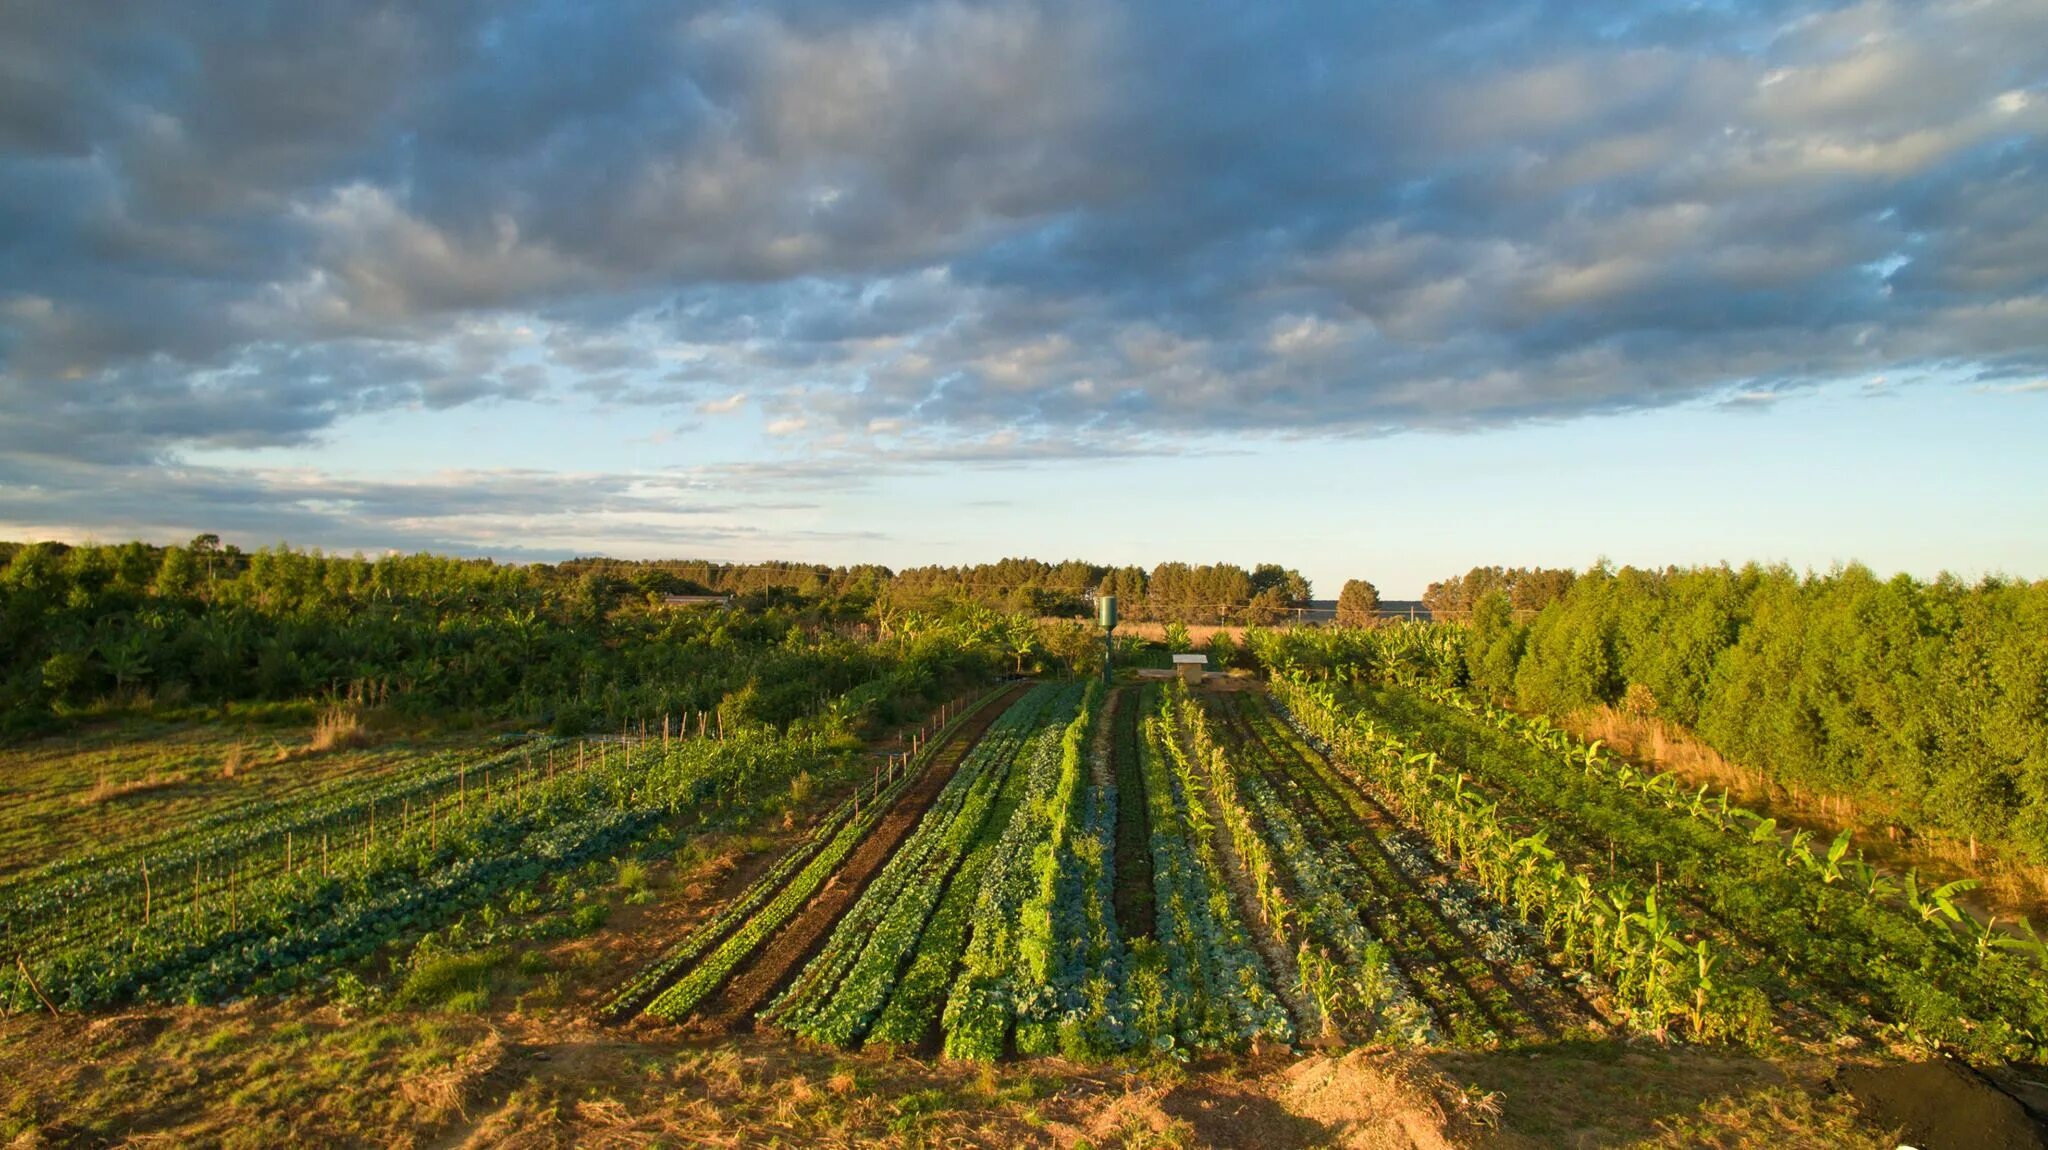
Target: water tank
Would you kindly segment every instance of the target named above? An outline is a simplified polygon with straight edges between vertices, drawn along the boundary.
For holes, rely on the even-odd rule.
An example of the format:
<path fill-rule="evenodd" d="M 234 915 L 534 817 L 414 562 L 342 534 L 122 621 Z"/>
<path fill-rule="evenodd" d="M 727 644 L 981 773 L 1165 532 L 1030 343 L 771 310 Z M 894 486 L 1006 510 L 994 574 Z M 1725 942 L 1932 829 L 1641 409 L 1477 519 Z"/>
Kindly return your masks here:
<path fill-rule="evenodd" d="M 1112 595 L 1098 596 L 1096 601 L 1098 622 L 1099 626 L 1106 630 L 1113 630 L 1118 623 L 1117 606 L 1117 598 Z"/>

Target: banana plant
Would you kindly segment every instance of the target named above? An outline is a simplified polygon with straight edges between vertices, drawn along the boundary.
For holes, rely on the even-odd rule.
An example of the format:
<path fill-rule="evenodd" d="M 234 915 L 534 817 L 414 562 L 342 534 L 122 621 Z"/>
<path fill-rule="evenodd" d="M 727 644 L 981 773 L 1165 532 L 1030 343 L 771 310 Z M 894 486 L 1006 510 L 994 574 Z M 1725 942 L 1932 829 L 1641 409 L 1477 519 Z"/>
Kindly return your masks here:
<path fill-rule="evenodd" d="M 1600 757 L 1600 749 L 1603 744 L 1598 738 L 1587 745 L 1567 755 L 1567 759 L 1577 759 L 1581 770 L 1590 776 L 1604 765 Z"/>
<path fill-rule="evenodd" d="M 2022 915 L 2017 924 L 2022 933 L 2021 937 L 2008 936 L 1997 939 L 1993 945 L 2028 956 L 2048 966 L 2048 940 L 2044 940 L 2036 931 L 2027 916 Z"/>
<path fill-rule="evenodd" d="M 1712 1017 L 1710 1006 L 1718 988 L 1712 976 L 1719 963 L 1719 956 L 1711 951 L 1708 940 L 1701 938 L 1689 952 L 1678 939 L 1668 940 L 1679 954 L 1691 957 L 1694 962 L 1691 988 L 1691 1000 L 1687 1013 L 1687 1020 L 1694 1035 L 1706 1035 Z"/>
<path fill-rule="evenodd" d="M 1962 914 L 1953 901 L 1957 896 L 1980 886 L 1976 879 L 1960 879 L 1923 891 L 1919 884 L 1916 869 L 1909 872 L 1904 881 L 1903 888 L 1909 906 L 1923 923 L 1937 923 L 1944 917 L 1951 923 L 1961 922 Z"/>
<path fill-rule="evenodd" d="M 1675 927 L 1668 916 L 1658 905 L 1657 890 L 1653 887 L 1645 896 L 1643 909 L 1630 916 L 1630 920 L 1639 928 L 1639 953 L 1644 963 L 1644 1003 L 1651 1014 L 1660 1019 L 1668 1017 L 1670 1003 L 1668 999 L 1671 981 L 1668 960 L 1664 957 L 1675 945 L 1682 954 L 1684 948 L 1678 939 Z"/>
<path fill-rule="evenodd" d="M 1710 789 L 1710 784 L 1702 783 L 1697 791 L 1688 802 L 1689 814 L 1696 819 L 1708 819 L 1710 815 L 1710 809 L 1707 802 L 1707 795 Z"/>
<path fill-rule="evenodd" d="M 1790 841 L 1781 852 L 1781 859 L 1788 865 L 1799 864 L 1809 871 L 1818 873 L 1822 866 L 1812 851 L 1810 845 L 1813 838 L 1812 832 L 1802 829 L 1795 832 Z"/>
<path fill-rule="evenodd" d="M 2002 939 L 2009 937 L 1998 930 L 1999 915 L 1993 914 L 1980 924 L 1973 918 L 1971 919 L 1977 963 L 1981 966 L 1985 959 L 1992 950 L 2000 947 Z"/>
<path fill-rule="evenodd" d="M 1754 844 L 1776 843 L 1778 838 L 1777 829 L 1777 822 L 1775 818 L 1764 818 L 1757 822 L 1752 828 L 1749 841 Z"/>
<path fill-rule="evenodd" d="M 1830 884 L 1840 881 L 1845 877 L 1843 862 L 1851 844 L 1851 836 L 1848 830 L 1844 829 L 1829 846 L 1824 862 L 1818 864 L 1817 869 L 1824 884 Z"/>

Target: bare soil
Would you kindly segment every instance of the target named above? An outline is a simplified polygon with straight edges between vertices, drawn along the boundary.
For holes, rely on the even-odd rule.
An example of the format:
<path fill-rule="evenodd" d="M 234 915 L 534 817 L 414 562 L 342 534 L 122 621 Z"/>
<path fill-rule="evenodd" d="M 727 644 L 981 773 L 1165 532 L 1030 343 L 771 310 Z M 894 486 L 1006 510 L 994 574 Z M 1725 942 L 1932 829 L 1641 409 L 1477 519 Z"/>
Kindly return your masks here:
<path fill-rule="evenodd" d="M 1927 1150 L 1974 1148 L 1978 1150 L 2048 1150 L 2048 1133 L 2017 1099 L 1965 1064 L 1946 1059 L 1919 1063 L 1843 1066 L 1828 1085 L 1851 1096 L 1866 1115 L 1880 1126 L 1899 1129 L 1904 1142 Z"/>
<path fill-rule="evenodd" d="M 1127 943 L 1156 936 L 1156 915 L 1153 865 L 1150 851 L 1151 826 L 1143 773 L 1137 760 L 1138 727 L 1142 709 L 1140 692 L 1133 687 L 1114 692 L 1106 728 L 1110 731 L 1110 760 L 1118 787 L 1118 807 L 1112 861 L 1114 876 L 1113 901 L 1118 924 Z"/>

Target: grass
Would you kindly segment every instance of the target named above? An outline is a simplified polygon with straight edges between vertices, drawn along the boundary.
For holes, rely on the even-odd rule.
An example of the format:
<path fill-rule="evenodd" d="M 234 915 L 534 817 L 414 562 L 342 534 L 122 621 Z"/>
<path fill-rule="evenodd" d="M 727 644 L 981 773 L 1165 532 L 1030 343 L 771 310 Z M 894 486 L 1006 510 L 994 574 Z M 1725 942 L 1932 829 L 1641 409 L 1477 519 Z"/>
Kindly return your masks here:
<path fill-rule="evenodd" d="M 417 953 L 393 1000 L 398 1004 L 476 1013 L 488 1005 L 494 985 L 502 981 L 499 976 L 511 953 L 505 948 L 496 947 L 468 953 L 442 953 L 426 948 Z"/>

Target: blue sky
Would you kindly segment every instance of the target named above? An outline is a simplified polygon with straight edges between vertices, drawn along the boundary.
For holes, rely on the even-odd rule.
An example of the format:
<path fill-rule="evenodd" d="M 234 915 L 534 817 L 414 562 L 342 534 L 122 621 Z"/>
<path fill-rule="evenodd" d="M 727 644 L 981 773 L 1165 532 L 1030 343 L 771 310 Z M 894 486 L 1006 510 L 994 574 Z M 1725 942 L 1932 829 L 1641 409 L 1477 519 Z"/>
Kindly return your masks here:
<path fill-rule="evenodd" d="M 1356 575 L 1398 598 L 1477 563 L 1865 562 L 1881 570 L 2048 577 L 2048 8 L 2033 0 L 1931 3 L 1300 5 L 830 3 L 690 6 L 222 3 L 22 4 L 0 11 L 0 537 L 180 539 L 208 529 L 240 542 L 546 558 L 585 554 L 911 563 L 1081 556 L 1103 562 L 1278 561 L 1305 570 L 1325 596 Z"/>

